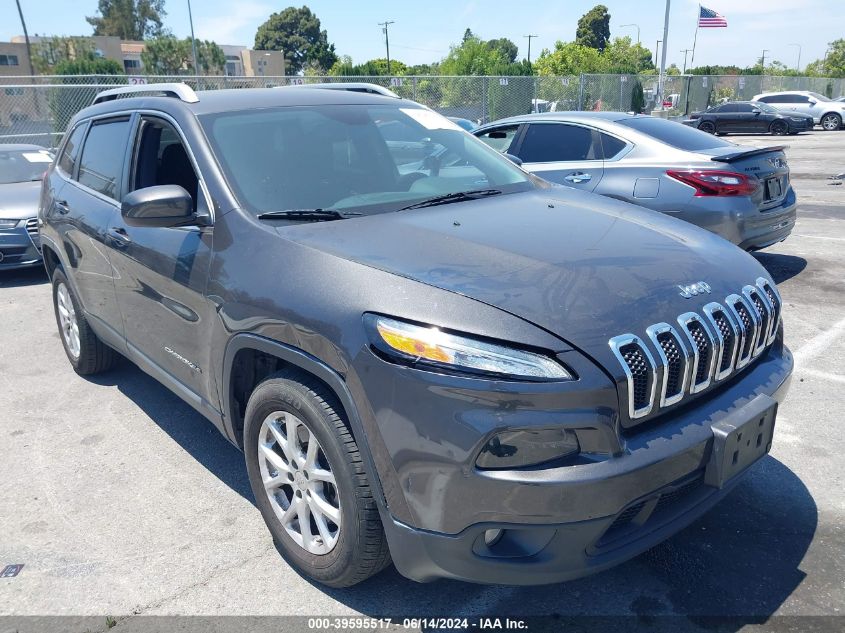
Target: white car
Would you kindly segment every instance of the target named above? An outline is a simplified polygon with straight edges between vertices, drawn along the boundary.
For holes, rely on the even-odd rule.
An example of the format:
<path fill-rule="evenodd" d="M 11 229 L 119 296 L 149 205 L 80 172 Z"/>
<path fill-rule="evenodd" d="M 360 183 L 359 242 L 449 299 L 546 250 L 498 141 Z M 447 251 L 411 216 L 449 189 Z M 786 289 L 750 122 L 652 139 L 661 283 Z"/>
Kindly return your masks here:
<path fill-rule="evenodd" d="M 794 111 L 813 116 L 815 124 L 820 125 L 825 131 L 832 131 L 841 129 L 845 118 L 845 102 L 836 101 L 816 92 L 806 91 L 790 91 L 786 92 L 773 92 L 756 95 L 753 100 L 769 104 L 781 111 Z"/>

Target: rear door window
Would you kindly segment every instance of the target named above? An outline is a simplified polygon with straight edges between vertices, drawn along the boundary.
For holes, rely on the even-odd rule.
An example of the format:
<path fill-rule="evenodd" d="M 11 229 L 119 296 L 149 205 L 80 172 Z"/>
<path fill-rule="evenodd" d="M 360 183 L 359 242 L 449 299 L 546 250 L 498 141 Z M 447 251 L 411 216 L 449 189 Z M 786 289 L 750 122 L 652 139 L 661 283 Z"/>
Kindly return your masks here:
<path fill-rule="evenodd" d="M 712 135 L 679 123 L 649 116 L 639 116 L 620 120 L 617 123 L 647 135 L 676 149 L 693 152 L 708 149 L 722 147 L 733 147 L 732 143 L 715 137 Z"/>
<path fill-rule="evenodd" d="M 597 160 L 601 158 L 601 150 L 596 141 L 596 136 L 591 128 L 563 123 L 537 123 L 529 125 L 518 150 L 519 158 L 528 163 L 551 162 L 569 162 L 574 161 Z"/>
<path fill-rule="evenodd" d="M 627 147 L 627 143 L 616 137 L 600 132 L 598 132 L 602 147 L 602 155 L 604 159 L 613 159 L 618 155 Z"/>
<path fill-rule="evenodd" d="M 75 164 L 78 158 L 81 144 L 87 124 L 83 123 L 75 127 L 71 133 L 69 138 L 65 145 L 57 165 L 68 176 L 73 177 Z"/>
<path fill-rule="evenodd" d="M 86 139 L 80 158 L 78 182 L 114 200 L 119 199 L 121 188 L 125 154 L 130 130 L 130 118 L 124 118 L 93 122 Z"/>
<path fill-rule="evenodd" d="M 506 126 L 498 127 L 478 135 L 477 137 L 492 148 L 500 152 L 507 152 L 516 136 L 519 129 L 519 125 Z"/>

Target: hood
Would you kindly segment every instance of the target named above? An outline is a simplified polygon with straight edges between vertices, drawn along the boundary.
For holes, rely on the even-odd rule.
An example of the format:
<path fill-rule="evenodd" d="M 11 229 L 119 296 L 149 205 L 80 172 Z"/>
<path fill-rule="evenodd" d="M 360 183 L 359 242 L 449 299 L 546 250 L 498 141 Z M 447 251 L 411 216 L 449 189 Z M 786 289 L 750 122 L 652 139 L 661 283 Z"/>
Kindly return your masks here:
<path fill-rule="evenodd" d="M 0 184 L 0 219 L 27 219 L 37 216 L 42 182 L 38 181 L 4 184 Z"/>
<path fill-rule="evenodd" d="M 645 327 L 661 321 L 673 322 L 684 312 L 697 311 L 708 302 L 720 301 L 761 277 L 770 278 L 756 260 L 727 241 L 692 225 L 636 206 L 568 188 L 560 187 L 427 208 L 324 223 L 290 225 L 276 229 L 288 239 L 341 257 L 466 296 L 507 311 L 549 331 L 607 366 L 612 362 L 608 338 L 630 332 L 644 337 Z M 712 293 L 684 299 L 678 287 L 702 281 L 710 285 Z"/>

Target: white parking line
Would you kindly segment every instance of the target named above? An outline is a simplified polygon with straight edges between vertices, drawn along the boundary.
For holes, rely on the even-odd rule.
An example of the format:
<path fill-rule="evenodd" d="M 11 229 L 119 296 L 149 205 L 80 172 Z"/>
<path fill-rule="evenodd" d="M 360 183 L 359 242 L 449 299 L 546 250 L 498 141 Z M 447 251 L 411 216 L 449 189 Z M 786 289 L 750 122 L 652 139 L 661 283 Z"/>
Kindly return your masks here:
<path fill-rule="evenodd" d="M 845 331 L 845 319 L 841 319 L 830 328 L 811 338 L 800 348 L 793 353 L 796 368 L 810 361 L 822 352 L 827 351 L 830 347 Z"/>
<path fill-rule="evenodd" d="M 845 238 L 826 236 L 820 236 L 801 234 L 797 233 L 793 233 L 794 236 L 807 238 L 816 239 L 836 241 L 845 241 Z"/>
<path fill-rule="evenodd" d="M 818 378 L 829 381 L 845 384 L 845 376 L 837 374 L 834 374 L 818 370 L 808 369 L 801 369 L 797 370 L 800 374 Z"/>

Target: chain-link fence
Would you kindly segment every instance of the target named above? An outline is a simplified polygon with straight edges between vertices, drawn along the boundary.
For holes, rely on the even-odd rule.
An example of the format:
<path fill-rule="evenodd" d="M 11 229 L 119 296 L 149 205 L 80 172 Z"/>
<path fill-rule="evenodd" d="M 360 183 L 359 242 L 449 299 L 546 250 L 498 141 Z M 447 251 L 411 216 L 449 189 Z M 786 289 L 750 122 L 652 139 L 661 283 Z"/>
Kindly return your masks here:
<path fill-rule="evenodd" d="M 466 76 L 364 77 L 298 77 L 157 76 L 139 77 L 94 75 L 70 76 L 0 77 L 0 143 L 27 142 L 53 147 L 58 144 L 70 119 L 81 109 L 91 104 L 96 94 L 117 84 L 137 83 L 184 82 L 197 89 L 260 88 L 324 82 L 370 82 L 387 87 L 402 96 L 426 105 L 445 115 L 465 118 L 480 123 L 530 112 L 581 110 L 629 111 L 636 107 L 634 95 L 638 85 L 642 88 L 644 111 L 648 112 L 661 105 L 657 103 L 657 76 L 580 74 L 575 76 L 514 76 L 508 77 Z M 673 116 L 680 116 L 726 100 L 748 100 L 759 93 L 783 90 L 809 90 L 832 97 L 845 95 L 845 80 L 813 77 L 737 76 L 687 76 L 666 76 L 662 106 Z"/>

